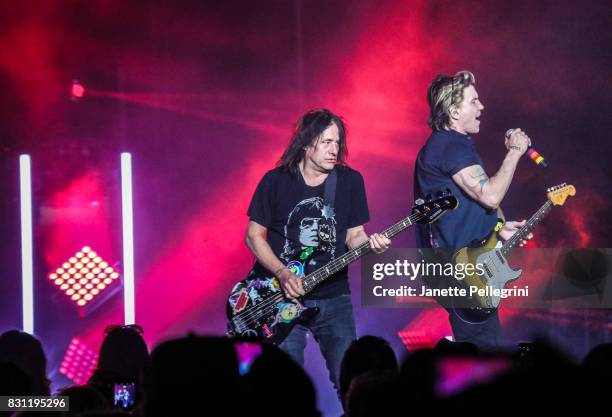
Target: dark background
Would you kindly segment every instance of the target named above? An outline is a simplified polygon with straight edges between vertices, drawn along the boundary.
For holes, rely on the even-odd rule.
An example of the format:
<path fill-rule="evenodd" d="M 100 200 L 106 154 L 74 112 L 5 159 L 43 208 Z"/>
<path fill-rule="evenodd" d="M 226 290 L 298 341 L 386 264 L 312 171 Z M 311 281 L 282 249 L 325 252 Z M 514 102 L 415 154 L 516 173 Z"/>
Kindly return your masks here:
<path fill-rule="evenodd" d="M 551 167 L 544 171 L 524 157 L 502 207 L 510 218 L 525 219 L 545 201 L 545 188 L 565 181 L 576 186 L 578 195 L 554 211 L 537 231 L 531 247 L 610 247 L 610 120 L 611 8 L 606 1 L 515 1 L 511 2 L 405 1 L 135 1 L 9 1 L 0 3 L 0 148 L 3 197 L 0 204 L 0 330 L 21 326 L 20 240 L 19 233 L 18 154 L 32 155 L 34 200 L 36 332 L 49 352 L 51 375 L 58 385 L 69 383 L 56 371 L 71 338 L 78 335 L 96 350 L 105 324 L 123 321 L 120 294 L 84 318 L 45 277 L 83 245 L 90 245 L 112 264 L 121 262 L 119 152 L 133 153 L 137 315 L 149 344 L 189 331 L 224 333 L 224 298 L 234 282 L 244 277 L 253 260 L 243 243 L 247 206 L 258 180 L 279 158 L 297 118 L 308 108 L 327 107 L 345 117 L 349 127 L 350 164 L 365 176 L 372 221 L 366 228 L 373 233 L 407 215 L 412 201 L 412 177 L 414 157 L 428 136 L 425 90 L 434 75 L 468 69 L 476 74 L 476 86 L 485 107 L 476 143 L 490 175 L 494 174 L 504 156 L 503 134 L 511 126 L 524 129 Z M 607 318 L 599 313 L 501 311 L 508 345 L 542 332 L 577 357 L 608 337 Z M 450 332 L 441 310 L 372 309 L 359 307 L 359 267 L 351 270 L 359 334 L 383 335 L 401 352 L 410 335 L 433 340 Z M 318 353 L 311 343 L 306 367 L 316 379 L 323 411 L 338 412 Z M 69 85 L 76 78 L 87 88 L 81 100 L 70 100 Z M 394 247 L 413 246 L 412 231 L 395 239 Z"/>

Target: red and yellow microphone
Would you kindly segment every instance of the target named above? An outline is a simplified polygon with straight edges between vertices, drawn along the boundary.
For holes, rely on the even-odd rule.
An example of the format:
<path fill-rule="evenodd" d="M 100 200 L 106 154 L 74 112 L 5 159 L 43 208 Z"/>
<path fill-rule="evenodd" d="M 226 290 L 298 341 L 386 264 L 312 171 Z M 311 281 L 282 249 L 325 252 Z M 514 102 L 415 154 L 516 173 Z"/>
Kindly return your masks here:
<path fill-rule="evenodd" d="M 536 151 L 533 147 L 529 146 L 526 152 L 526 153 L 535 164 L 545 168 L 548 166 L 542 155 Z M 512 134 L 515 129 L 508 129 L 505 135 L 506 138 L 509 138 Z"/>

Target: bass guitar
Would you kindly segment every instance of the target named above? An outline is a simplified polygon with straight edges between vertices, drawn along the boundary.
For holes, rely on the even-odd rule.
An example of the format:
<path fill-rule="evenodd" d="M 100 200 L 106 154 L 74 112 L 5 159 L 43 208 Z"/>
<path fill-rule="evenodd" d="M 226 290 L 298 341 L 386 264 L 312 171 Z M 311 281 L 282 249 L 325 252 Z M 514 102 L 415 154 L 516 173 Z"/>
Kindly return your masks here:
<path fill-rule="evenodd" d="M 306 308 L 299 300 L 291 301 L 286 298 L 276 277 L 272 276 L 251 276 L 239 282 L 231 290 L 226 307 L 228 322 L 228 334 L 232 336 L 256 337 L 274 344 L 280 344 L 287 336 L 295 324 L 306 322 L 318 313 L 318 308 Z M 416 223 L 430 223 L 435 221 L 448 211 L 456 208 L 458 204 L 457 199 L 449 193 L 440 193 L 435 199 L 413 207 L 412 214 L 382 232 L 387 238 L 391 238 Z M 299 260 L 293 260 L 286 266 L 301 279 L 304 291 L 307 293 L 319 284 L 354 261 L 371 251 L 368 241 L 306 275 Z"/>

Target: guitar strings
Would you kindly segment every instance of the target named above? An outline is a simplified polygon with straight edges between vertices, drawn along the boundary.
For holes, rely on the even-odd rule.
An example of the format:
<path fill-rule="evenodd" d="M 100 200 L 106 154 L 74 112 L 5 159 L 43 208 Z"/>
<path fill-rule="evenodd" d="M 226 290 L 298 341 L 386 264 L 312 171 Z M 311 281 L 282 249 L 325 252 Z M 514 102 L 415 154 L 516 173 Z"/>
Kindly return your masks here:
<path fill-rule="evenodd" d="M 252 323 L 256 322 L 259 318 L 271 312 L 277 305 L 276 301 L 281 301 L 284 294 L 280 293 L 272 297 L 265 301 L 260 305 L 254 307 L 243 313 L 242 312 L 240 317 L 236 316 L 232 319 L 237 325 L 248 326 Z M 421 213 L 416 213 L 410 217 L 414 216 L 414 221 L 424 217 Z M 385 233 L 391 232 L 393 228 L 398 227 L 401 222 L 389 228 Z M 316 272 L 312 274 L 316 274 Z"/>
<path fill-rule="evenodd" d="M 269 298 L 260 304 L 253 307 L 244 312 L 238 314 L 232 318 L 233 322 L 238 325 L 246 326 L 257 321 L 257 319 L 267 314 L 274 308 L 276 307 L 277 301 L 281 301 L 284 296 L 282 292 L 281 292 L 276 295 Z M 425 217 L 425 214 L 421 213 L 416 213 L 408 217 L 412 221 L 410 222 L 418 221 Z M 383 233 L 388 233 L 403 222 L 399 222 L 391 227 Z M 313 272 L 313 277 L 317 272 L 317 271 Z"/>
<path fill-rule="evenodd" d="M 245 316 L 249 316 L 246 314 L 253 310 L 257 310 L 266 306 L 266 301 L 270 301 L 270 298 L 261 304 L 253 307 L 244 312 L 237 314 L 234 318 Z M 311 279 L 307 277 L 303 280 L 307 282 L 312 279 L 317 275 L 319 271 L 321 271 L 326 267 L 322 267 L 322 268 L 314 272 L 310 275 Z M 419 213 L 416 213 L 408 217 L 415 217 L 410 221 L 414 220 L 418 221 L 424 216 Z M 353 250 L 356 251 L 366 246 L 367 242 L 365 242 L 359 247 Z M 391 232 L 391 228 L 392 229 L 396 227 L 402 222 L 390 227 L 386 232 Z M 337 262 L 340 258 L 338 260 L 331 262 Z M 349 255 L 347 258 L 351 257 Z"/>
<path fill-rule="evenodd" d="M 272 309 L 276 307 L 277 301 L 281 301 L 284 296 L 282 292 L 281 292 L 276 295 L 244 312 L 240 313 L 232 318 L 235 324 L 246 326 L 254 322 L 259 318 L 269 313 Z M 409 216 L 411 222 L 418 221 L 426 216 L 420 212 Z M 382 233 L 389 233 L 394 228 L 400 225 L 401 221 L 395 225 L 392 226 L 386 231 Z M 314 271 L 313 276 L 318 272 Z M 412 219 L 413 215 L 415 219 Z"/>
<path fill-rule="evenodd" d="M 271 303 L 273 303 L 277 300 L 272 301 L 270 298 L 259 305 L 255 306 L 248 310 L 235 316 L 234 318 L 239 318 L 243 319 L 252 318 L 252 316 L 257 314 L 258 310 L 260 310 L 264 308 Z M 309 286 L 312 279 L 317 280 L 316 275 L 325 268 L 331 268 L 328 266 L 320 269 L 314 272 L 310 275 L 311 279 L 307 276 L 303 281 Z M 348 253 L 347 260 L 351 257 L 353 253 L 357 253 L 359 251 L 363 248 L 367 246 L 367 242 L 365 242 L 354 250 Z M 390 232 L 393 228 L 399 225 L 399 223 L 389 228 L 386 232 Z M 338 262 L 342 257 L 333 262 L 331 263 Z M 415 220 L 416 218 L 418 213 L 415 213 Z M 252 313 L 249 317 L 248 313 Z M 353 261 L 351 260 L 349 263 Z"/>

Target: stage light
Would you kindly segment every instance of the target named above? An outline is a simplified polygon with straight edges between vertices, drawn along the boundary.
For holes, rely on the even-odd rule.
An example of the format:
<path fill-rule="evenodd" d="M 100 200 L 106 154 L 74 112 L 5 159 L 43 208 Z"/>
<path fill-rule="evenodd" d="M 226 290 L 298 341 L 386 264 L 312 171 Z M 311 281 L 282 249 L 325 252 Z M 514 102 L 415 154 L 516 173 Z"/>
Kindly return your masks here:
<path fill-rule="evenodd" d="M 134 270 L 134 247 L 133 224 L 133 207 L 132 184 L 132 161 L 131 154 L 127 152 L 123 152 L 120 156 L 121 169 L 122 209 L 123 275 L 124 273 L 124 324 L 129 325 L 135 323 L 135 293 Z M 105 268 L 105 273 L 111 273 L 112 278 L 113 271 L 108 272 Z"/>
<path fill-rule="evenodd" d="M 431 349 L 435 347 L 436 341 L 432 339 L 429 335 L 422 331 L 410 330 L 404 330 L 397 332 L 400 338 L 408 350 L 411 351 L 423 349 Z"/>
<path fill-rule="evenodd" d="M 73 100 L 77 100 L 83 97 L 85 93 L 85 89 L 83 85 L 77 80 L 73 80 L 71 85 L 70 92 L 72 101 Z"/>
<path fill-rule="evenodd" d="M 62 264 L 63 268 L 58 268 L 53 272 L 49 273 L 48 277 L 57 287 L 61 291 L 72 301 L 76 303 L 79 307 L 83 307 L 91 301 L 105 289 L 112 285 L 114 280 L 119 277 L 119 273 L 111 266 L 106 262 L 87 245 L 78 252 L 69 258 L 69 261 Z M 92 254 L 101 262 L 105 264 L 104 272 L 97 265 L 87 257 Z M 106 299 L 114 290 L 106 295 Z"/>
<path fill-rule="evenodd" d="M 75 383 L 79 385 L 84 384 L 87 382 L 97 365 L 98 358 L 96 353 L 77 338 L 73 338 L 59 369 L 61 373 L 70 379 Z M 88 302 L 85 300 L 80 300 L 81 304 L 84 305 Z"/>
<path fill-rule="evenodd" d="M 33 248 L 32 207 L 31 166 L 31 162 L 30 155 L 20 155 L 19 161 L 20 177 L 20 211 L 21 233 L 22 301 L 22 331 L 32 334 L 34 333 L 34 286 Z"/>

